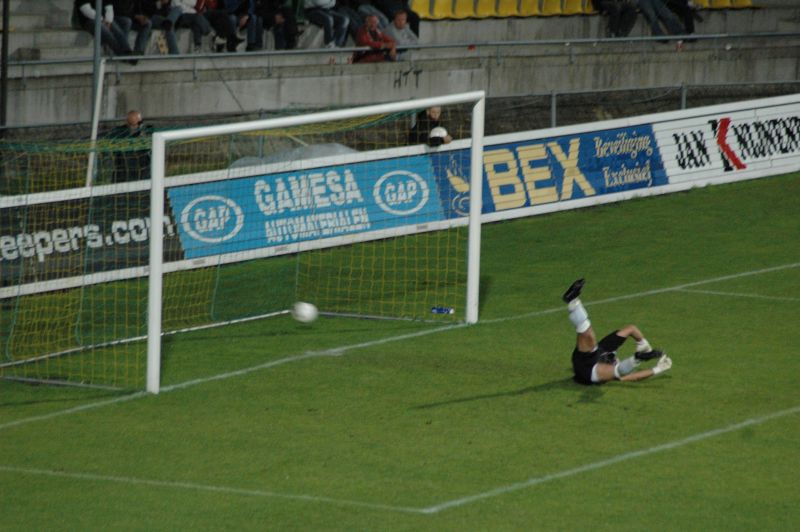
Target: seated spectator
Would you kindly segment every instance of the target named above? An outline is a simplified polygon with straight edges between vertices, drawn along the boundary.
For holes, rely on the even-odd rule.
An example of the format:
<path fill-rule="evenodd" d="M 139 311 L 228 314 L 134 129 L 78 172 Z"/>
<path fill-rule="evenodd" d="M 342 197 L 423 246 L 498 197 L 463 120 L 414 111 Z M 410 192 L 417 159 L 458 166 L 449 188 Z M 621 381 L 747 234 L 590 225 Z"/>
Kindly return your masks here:
<path fill-rule="evenodd" d="M 136 38 L 133 50 L 134 55 L 144 55 L 151 33 L 152 26 L 150 20 L 141 11 L 141 6 L 139 0 L 113 0 L 112 2 L 114 9 L 115 19 L 126 36 L 126 43 L 131 30 L 136 31 Z"/>
<path fill-rule="evenodd" d="M 132 51 L 128 42 L 126 34 L 114 19 L 114 9 L 112 0 L 102 0 L 103 10 L 101 28 L 101 43 L 112 51 L 114 55 L 131 55 Z M 95 18 L 97 15 L 94 8 L 96 3 L 92 0 L 75 0 L 74 7 L 74 15 L 80 27 L 85 31 L 93 35 L 95 34 Z"/>
<path fill-rule="evenodd" d="M 224 7 L 223 0 L 197 0 L 195 6 L 195 10 L 205 18 L 209 22 L 217 36 L 225 41 L 225 47 L 228 52 L 236 52 L 238 45 L 245 41 L 237 36 L 236 27 L 234 23 L 229 17 Z M 216 51 L 220 52 L 222 45 Z"/>
<path fill-rule="evenodd" d="M 219 3 L 223 4 L 226 12 L 237 32 L 246 32 L 248 49 L 252 50 L 256 49 L 257 44 L 260 40 L 263 49 L 263 25 L 260 38 L 257 34 L 257 22 L 255 12 L 255 0 L 223 0 Z"/>
<path fill-rule="evenodd" d="M 174 30 L 177 21 L 181 14 L 180 8 L 173 6 L 169 0 L 134 0 L 134 13 L 142 15 L 151 22 L 152 28 L 163 30 L 163 39 L 159 44 L 162 53 L 167 52 L 172 55 L 177 55 L 180 53 L 177 42 L 177 38 Z M 161 45 L 165 41 L 166 46 Z"/>
<path fill-rule="evenodd" d="M 355 42 L 357 39 L 358 31 L 364 24 L 364 16 L 357 10 L 358 6 L 358 0 L 336 0 L 336 1 L 334 10 L 348 17 L 348 32 Z"/>
<path fill-rule="evenodd" d="M 388 20 L 393 20 L 395 12 L 401 10 L 406 11 L 409 26 L 411 30 L 415 35 L 419 36 L 419 30 L 420 18 L 418 14 L 412 10 L 407 0 L 372 0 L 372 5 L 383 13 L 384 13 Z"/>
<path fill-rule="evenodd" d="M 664 24 L 669 34 L 676 35 L 681 35 L 685 33 L 685 29 L 678 19 L 666 6 L 663 0 L 638 0 L 639 7 L 643 15 L 648 22 L 654 36 L 665 35 L 660 23 Z"/>
<path fill-rule="evenodd" d="M 695 21 L 702 23 L 703 19 L 698 12 L 697 7 L 688 0 L 667 0 L 667 7 L 676 14 L 683 23 L 686 34 L 693 34 L 695 31 Z"/>
<path fill-rule="evenodd" d="M 193 44 L 192 51 L 197 54 L 202 51 L 202 41 L 203 37 L 210 34 L 211 30 L 211 26 L 207 18 L 197 12 L 197 7 L 200 2 L 196 0 L 174 0 L 175 7 L 179 8 L 181 12 L 180 16 L 177 21 L 177 28 L 191 28 Z"/>
<path fill-rule="evenodd" d="M 386 15 L 372 4 L 371 0 L 351 0 L 358 4 L 357 10 L 364 18 L 368 15 L 376 15 L 379 20 L 379 27 L 383 32 L 387 28 L 390 22 Z"/>
<path fill-rule="evenodd" d="M 288 6 L 283 6 L 274 16 L 274 23 L 272 29 L 275 47 L 276 50 L 288 50 L 296 48 L 299 32 L 294 12 L 292 8 Z"/>
<path fill-rule="evenodd" d="M 441 107 L 435 106 L 419 112 L 415 117 L 411 129 L 409 130 L 408 141 L 409 144 L 427 144 L 431 146 L 436 146 L 450 143 L 452 138 L 444 129 L 441 120 L 441 116 L 442 112 Z M 442 132 L 446 133 L 443 137 L 438 134 Z M 437 131 L 433 131 L 436 128 L 441 128 Z M 431 135 L 432 132 L 437 134 Z"/>
<path fill-rule="evenodd" d="M 357 46 L 368 46 L 371 50 L 363 52 L 358 52 L 354 55 L 353 62 L 371 62 L 394 61 L 397 59 L 396 44 L 394 40 L 382 32 L 378 27 L 378 17 L 374 15 L 368 15 L 363 26 L 359 30 L 356 42 Z"/>
<path fill-rule="evenodd" d="M 608 16 L 607 36 L 612 38 L 619 37 L 625 37 L 629 35 L 636 21 L 637 15 L 637 9 L 636 0 L 592 0 L 592 4 L 597 11 Z"/>
<path fill-rule="evenodd" d="M 326 48 L 342 47 L 346 43 L 349 20 L 347 16 L 335 10 L 336 0 L 305 0 L 305 11 L 306 17 L 312 23 L 322 28 L 324 32 L 324 44 Z"/>
<path fill-rule="evenodd" d="M 399 10 L 395 14 L 392 24 L 389 25 L 384 33 L 394 40 L 397 45 L 397 60 L 406 60 L 409 53 L 407 49 L 402 48 L 403 45 L 414 45 L 418 44 L 418 37 L 409 28 L 407 22 L 407 13 L 403 10 Z"/>
<path fill-rule="evenodd" d="M 296 48 L 297 44 L 298 31 L 296 19 L 291 5 L 286 5 L 283 0 L 255 0 L 255 12 L 258 19 L 256 34 L 262 35 L 264 29 L 272 31 L 275 44 L 275 49 L 279 50 L 292 49 Z M 255 42 L 256 49 L 263 47 L 263 43 Z"/>
<path fill-rule="evenodd" d="M 108 133 L 107 138 L 119 141 L 115 146 L 116 150 L 114 156 L 114 171 L 111 180 L 116 183 L 148 179 L 150 175 L 150 147 L 147 143 L 136 139 L 145 138 L 150 132 L 144 125 L 141 113 L 136 110 L 132 110 L 127 113 L 125 124 L 114 128 Z"/>

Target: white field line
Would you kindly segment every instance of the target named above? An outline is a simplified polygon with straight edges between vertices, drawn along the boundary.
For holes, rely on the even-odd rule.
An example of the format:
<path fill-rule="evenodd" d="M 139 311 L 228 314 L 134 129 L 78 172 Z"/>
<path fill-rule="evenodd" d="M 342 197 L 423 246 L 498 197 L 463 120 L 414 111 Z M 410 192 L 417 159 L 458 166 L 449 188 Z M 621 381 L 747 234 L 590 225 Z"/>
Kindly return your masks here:
<path fill-rule="evenodd" d="M 680 289 L 681 292 L 702 294 L 733 297 L 744 298 L 751 298 L 776 301 L 800 302 L 800 298 L 769 296 L 758 294 L 739 293 L 692 289 Z"/>
<path fill-rule="evenodd" d="M 291 356 L 235 371 L 161 387 L 161 394 L 206 383 L 240 376 L 281 365 L 311 358 L 331 356 L 341 356 L 350 351 L 452 330 L 465 327 L 465 324 L 455 324 L 361 343 L 348 345 Z M 585 305 L 597 305 L 669 292 L 679 291 L 696 286 L 800 267 L 800 263 L 793 263 L 707 279 L 675 286 L 623 295 L 585 303 Z M 135 393 L 46 414 L 12 421 L 0 425 L 0 431 L 38 421 L 47 420 L 64 415 L 68 415 L 148 396 L 144 391 Z M 564 311 L 563 305 L 554 308 L 500 318 L 479 321 L 476 326 L 522 319 Z"/>
<path fill-rule="evenodd" d="M 791 408 L 754 418 L 728 426 L 700 433 L 681 439 L 644 449 L 629 452 L 595 462 L 539 477 L 535 477 L 522 482 L 499 487 L 480 493 L 452 500 L 422 509 L 424 513 L 429 514 L 437 513 L 447 509 L 461 506 L 481 500 L 502 495 L 552 481 L 593 471 L 629 460 L 646 456 L 661 452 L 670 450 L 737 430 L 794 414 L 800 413 L 800 405 Z"/>
<path fill-rule="evenodd" d="M 435 514 L 449 509 L 467 505 L 482 500 L 506 494 L 553 481 L 597 470 L 626 461 L 673 449 L 794 414 L 800 413 L 800 405 L 794 407 L 697 434 L 648 448 L 629 452 L 605 459 L 562 471 L 495 488 L 487 491 L 422 508 L 409 507 L 308 495 L 300 495 L 260 490 L 211 485 L 189 482 L 156 480 L 78 472 L 73 472 L 0 465 L 0 472 L 42 476 L 99 482 L 111 482 L 131 485 L 178 489 L 184 489 L 234 495 L 269 498 L 276 498 L 365 508 L 379 510 L 420 514 Z"/>
<path fill-rule="evenodd" d="M 388 505 L 343 499 L 291 494 L 260 490 L 202 484 L 190 482 L 158 480 L 77 472 L 61 471 L 46 469 L 38 469 L 0 465 L 0 472 L 16 473 L 26 475 L 32 475 L 100 482 L 110 482 L 130 485 L 203 491 L 221 494 L 284 499 L 312 502 L 327 503 L 343 506 L 350 506 L 380 510 L 386 510 L 409 513 L 424 513 L 422 509 Z"/>

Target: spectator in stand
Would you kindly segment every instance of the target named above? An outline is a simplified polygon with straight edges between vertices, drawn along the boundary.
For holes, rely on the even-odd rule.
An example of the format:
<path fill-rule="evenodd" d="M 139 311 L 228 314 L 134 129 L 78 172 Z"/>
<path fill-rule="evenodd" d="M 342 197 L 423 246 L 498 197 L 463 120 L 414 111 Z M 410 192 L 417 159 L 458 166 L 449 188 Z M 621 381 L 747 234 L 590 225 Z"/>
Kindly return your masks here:
<path fill-rule="evenodd" d="M 309 21 L 323 29 L 324 33 L 324 44 L 326 48 L 342 47 L 346 42 L 349 33 L 347 33 L 349 20 L 347 16 L 335 10 L 336 0 L 305 0 L 305 14 Z"/>
<path fill-rule="evenodd" d="M 693 3 L 688 0 L 667 0 L 667 7 L 676 14 L 683 23 L 686 34 L 693 34 L 695 31 L 695 21 L 702 23 L 703 19 L 698 12 L 697 8 Z"/>
<path fill-rule="evenodd" d="M 348 33 L 356 42 L 359 29 L 365 24 L 364 16 L 357 10 L 358 6 L 358 0 L 336 0 L 335 11 L 347 17 L 348 17 Z"/>
<path fill-rule="evenodd" d="M 177 28 L 191 28 L 193 43 L 192 53 L 198 53 L 202 51 L 202 43 L 203 37 L 210 34 L 211 30 L 211 26 L 208 20 L 203 15 L 199 14 L 196 8 L 199 2 L 195 0 L 174 0 L 175 7 L 180 8 L 181 14 L 177 21 Z"/>
<path fill-rule="evenodd" d="M 654 36 L 661 36 L 665 34 L 660 24 L 663 23 L 669 34 L 676 35 L 681 35 L 685 33 L 685 29 L 673 12 L 669 10 L 663 0 L 638 0 L 639 7 L 643 15 L 648 22 Z"/>
<path fill-rule="evenodd" d="M 115 19 L 126 36 L 126 43 L 131 30 L 136 31 L 136 38 L 133 50 L 134 55 L 144 55 L 148 43 L 150 38 L 152 26 L 150 20 L 141 11 L 141 6 L 139 0 L 112 0 L 115 15 Z"/>
<path fill-rule="evenodd" d="M 415 116 L 411 129 L 409 130 L 408 141 L 409 144 L 427 144 L 431 146 L 437 146 L 450 143 L 453 139 L 445 130 L 441 120 L 442 111 L 441 107 L 435 106 L 421 111 Z M 437 134 L 431 135 L 432 132 L 437 133 L 445 132 L 444 136 Z M 433 131 L 438 128 L 439 131 Z"/>
<path fill-rule="evenodd" d="M 176 55 L 180 53 L 177 42 L 177 38 L 174 31 L 176 23 L 181 13 L 180 8 L 171 5 L 170 0 L 134 0 L 133 5 L 133 12 L 138 15 L 142 16 L 151 23 L 152 28 L 163 30 L 163 35 L 159 42 L 159 47 L 163 53 L 167 52 L 172 55 Z"/>
<path fill-rule="evenodd" d="M 637 6 L 635 0 L 592 0 L 592 4 L 597 11 L 608 16 L 607 36 L 612 38 L 619 37 L 625 37 L 629 35 L 636 21 L 637 15 Z"/>
<path fill-rule="evenodd" d="M 150 38 L 150 34 L 154 26 L 163 30 L 167 49 L 171 54 L 179 54 L 178 43 L 173 26 L 173 22 L 160 14 L 163 9 L 164 14 L 169 9 L 168 4 L 157 3 L 156 0 L 113 0 L 115 12 L 119 20 L 119 24 L 127 36 L 132 30 L 136 32 L 136 41 L 133 46 L 134 52 L 138 55 L 144 55 Z M 176 10 L 172 16 L 176 21 L 180 15 L 180 11 Z"/>
<path fill-rule="evenodd" d="M 379 27 L 383 32 L 389 26 L 390 22 L 386 15 L 373 5 L 371 0 L 351 0 L 355 3 L 358 4 L 356 10 L 364 17 L 371 14 L 377 16 L 379 20 Z"/>
<path fill-rule="evenodd" d="M 103 10 L 101 28 L 101 44 L 110 48 L 114 55 L 131 55 L 132 51 L 128 42 L 126 34 L 115 20 L 114 15 L 114 9 L 112 0 L 102 0 Z M 95 18 L 97 14 L 94 8 L 96 3 L 92 0 L 75 0 L 74 7 L 74 15 L 81 28 L 92 35 L 95 33 Z"/>
<path fill-rule="evenodd" d="M 256 31 L 255 0 L 223 0 L 224 7 L 237 32 L 246 32 L 248 49 L 252 50 L 258 38 Z M 261 40 L 263 48 L 263 34 Z M 263 25 L 262 27 L 262 35 L 263 33 Z"/>
<path fill-rule="evenodd" d="M 365 19 L 365 23 L 359 30 L 356 42 L 357 46 L 367 46 L 371 50 L 363 52 L 358 52 L 354 55 L 353 62 L 372 62 L 395 61 L 397 57 L 396 43 L 392 38 L 381 32 L 378 26 L 378 17 L 374 15 L 368 15 Z"/>
<path fill-rule="evenodd" d="M 107 138 L 114 140 L 117 150 L 114 155 L 114 169 L 112 180 L 116 183 L 148 179 L 150 174 L 150 147 L 148 142 L 144 140 L 150 132 L 144 125 L 141 113 L 135 109 L 127 112 L 126 123 L 113 129 L 108 133 Z"/>
<path fill-rule="evenodd" d="M 224 0 L 197 0 L 195 6 L 197 13 L 203 15 L 213 28 L 217 37 L 225 41 L 224 45 L 228 52 L 236 52 L 238 45 L 245 41 L 237 36 L 235 23 L 229 18 L 222 2 Z M 223 44 L 220 44 L 216 51 L 221 53 Z"/>
<path fill-rule="evenodd" d="M 291 6 L 285 4 L 283 0 L 255 0 L 255 12 L 257 19 L 256 35 L 263 35 L 263 29 L 272 30 L 276 50 L 295 49 L 297 44 L 298 31 L 296 19 L 294 12 Z M 255 41 L 255 49 L 259 49 L 263 48 L 263 41 Z"/>
<path fill-rule="evenodd" d="M 407 13 L 403 10 L 398 10 L 395 14 L 393 21 L 385 30 L 385 34 L 394 40 L 397 46 L 397 60 L 406 60 L 407 56 L 410 52 L 406 49 L 402 48 L 403 45 L 414 45 L 418 44 L 418 37 L 409 28 L 407 22 Z"/>
<path fill-rule="evenodd" d="M 412 10 L 407 0 L 372 0 L 372 5 L 383 13 L 388 17 L 388 20 L 393 20 L 395 12 L 401 10 L 406 11 L 409 26 L 411 30 L 415 35 L 419 36 L 419 29 L 420 19 L 419 15 Z"/>

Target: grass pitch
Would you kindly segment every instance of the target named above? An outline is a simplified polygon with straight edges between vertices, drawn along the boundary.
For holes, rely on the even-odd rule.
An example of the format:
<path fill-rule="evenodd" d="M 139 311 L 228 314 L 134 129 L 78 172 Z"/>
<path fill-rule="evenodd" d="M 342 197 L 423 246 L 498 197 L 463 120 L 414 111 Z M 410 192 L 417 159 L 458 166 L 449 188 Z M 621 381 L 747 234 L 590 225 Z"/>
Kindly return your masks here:
<path fill-rule="evenodd" d="M 759 180 L 484 226 L 481 323 L 468 328 L 325 318 L 307 327 L 287 317 L 172 337 L 165 341 L 164 392 L 158 397 L 25 385 L 0 381 L 0 509 L 2 529 L 503 530 L 790 530 L 799 528 L 800 396 L 796 390 L 800 364 L 795 333 L 800 302 L 800 175 Z M 675 360 L 672 371 L 644 382 L 585 387 L 571 381 L 569 356 L 575 339 L 559 296 L 576 277 L 587 277 L 583 298 L 598 335 L 632 322 Z"/>

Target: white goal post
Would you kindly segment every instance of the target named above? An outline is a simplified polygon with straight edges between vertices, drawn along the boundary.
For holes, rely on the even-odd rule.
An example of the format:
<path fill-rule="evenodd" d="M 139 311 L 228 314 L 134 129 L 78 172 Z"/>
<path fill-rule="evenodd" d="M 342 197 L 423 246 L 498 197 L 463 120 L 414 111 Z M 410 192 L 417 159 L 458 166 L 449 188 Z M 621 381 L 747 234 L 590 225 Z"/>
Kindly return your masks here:
<path fill-rule="evenodd" d="M 439 106 L 471 104 L 471 115 L 469 149 L 469 204 L 467 220 L 451 221 L 439 227 L 443 229 L 457 225 L 468 225 L 466 288 L 466 298 L 464 310 L 464 322 L 471 324 L 478 322 L 478 308 L 482 196 L 484 118 L 485 106 L 485 94 L 482 90 L 450 95 L 295 116 L 160 132 L 152 135 L 149 261 L 148 308 L 147 325 L 147 365 L 146 388 L 149 393 L 159 393 L 161 374 L 162 304 L 166 269 L 164 261 L 165 191 L 169 186 L 165 165 L 168 143 L 177 141 L 301 126 L 392 113 L 399 113 Z M 282 253 L 293 253 L 314 248 L 314 241 L 282 246 Z M 272 256 L 273 252 L 264 252 L 261 257 Z M 359 241 L 357 237 L 344 243 Z M 237 172 L 237 177 L 245 174 Z"/>

